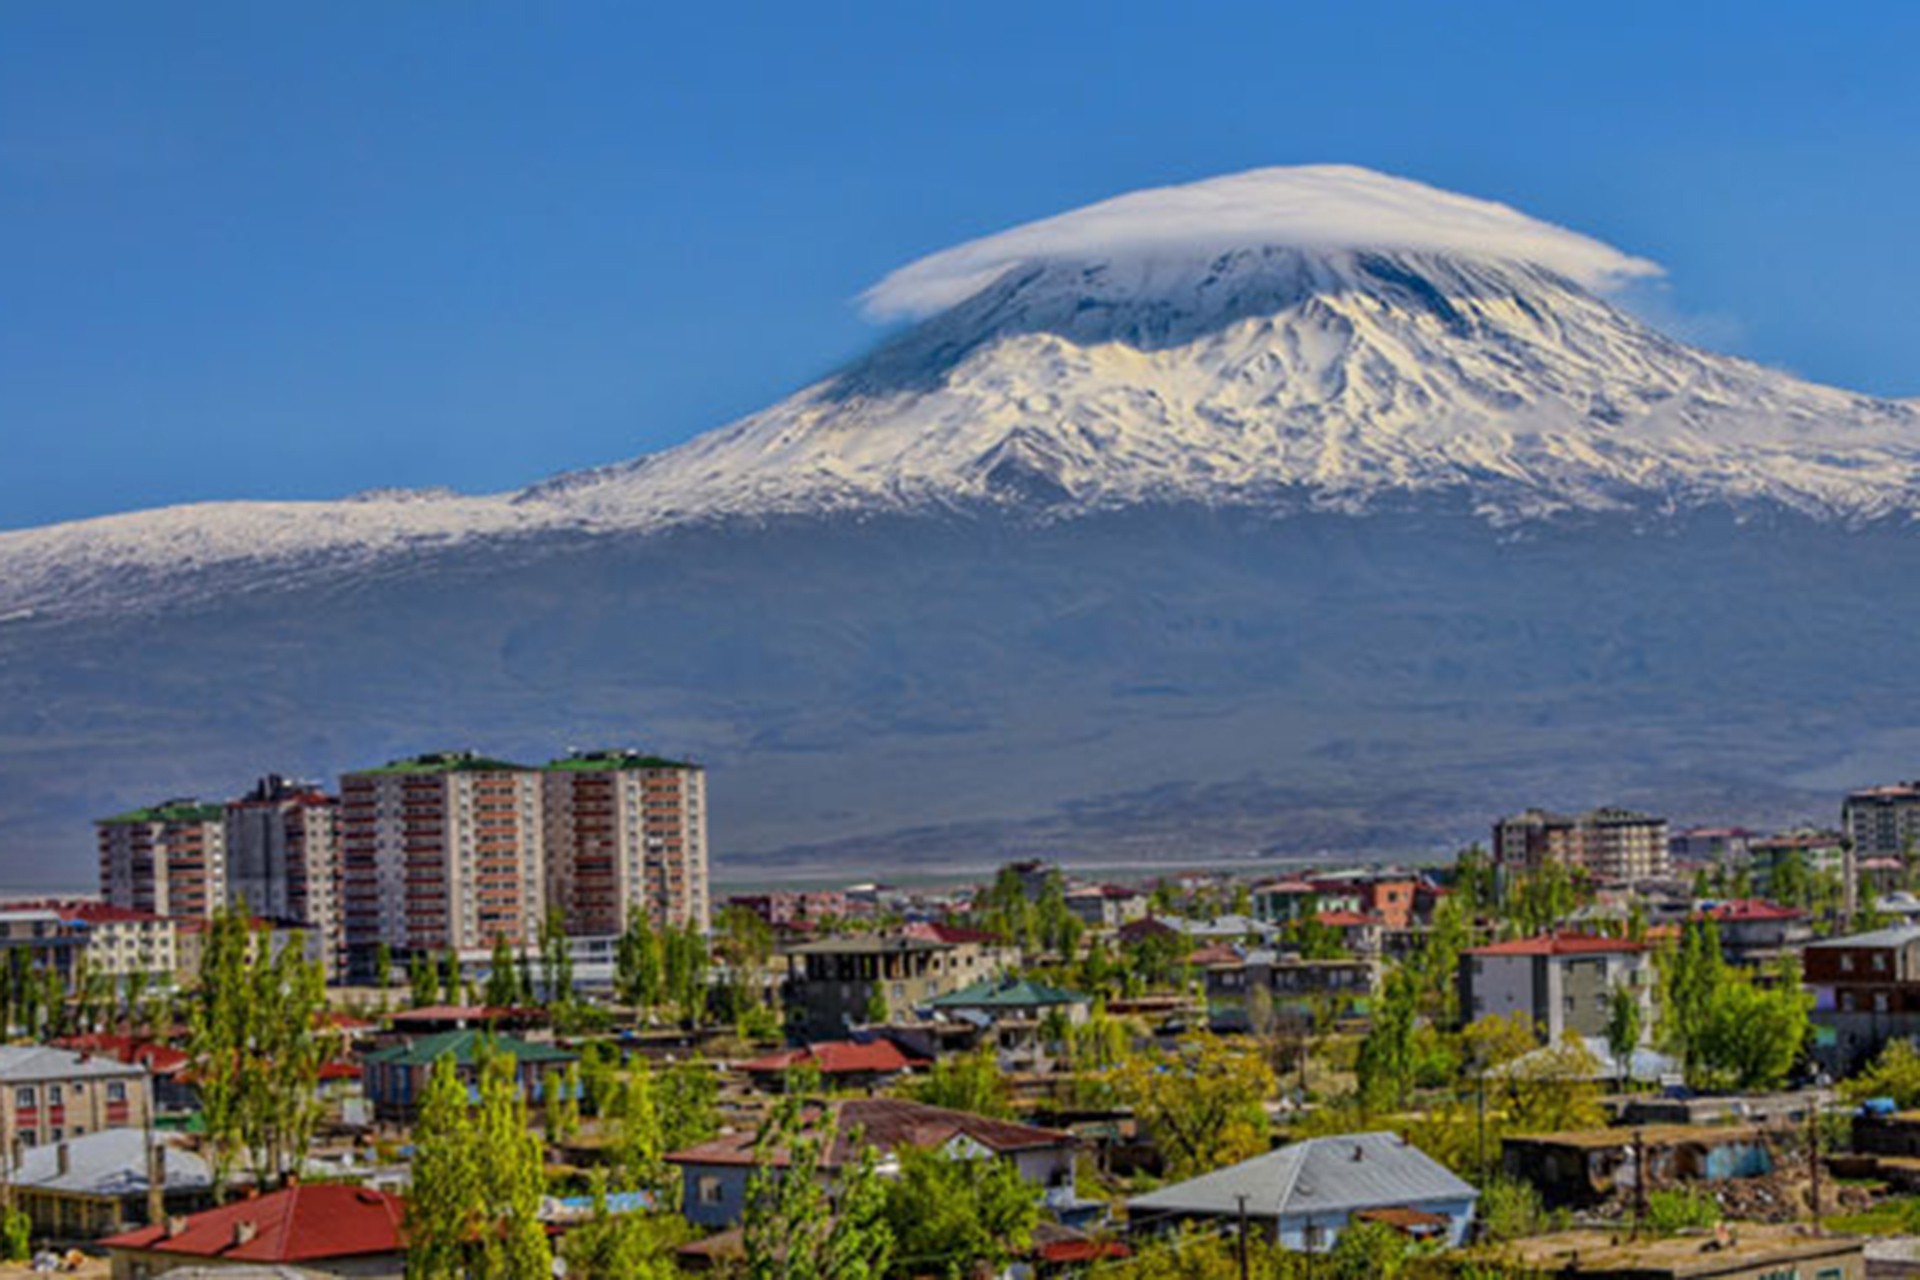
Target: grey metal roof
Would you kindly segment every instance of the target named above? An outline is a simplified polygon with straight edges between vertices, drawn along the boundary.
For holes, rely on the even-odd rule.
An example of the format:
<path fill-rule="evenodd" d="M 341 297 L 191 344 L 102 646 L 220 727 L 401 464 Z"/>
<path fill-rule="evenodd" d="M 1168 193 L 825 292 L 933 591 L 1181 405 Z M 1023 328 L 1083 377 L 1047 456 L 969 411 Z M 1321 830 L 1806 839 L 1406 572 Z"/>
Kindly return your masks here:
<path fill-rule="evenodd" d="M 85 1056 L 71 1051 L 36 1045 L 0 1046 L 0 1082 L 25 1083 L 46 1080 L 59 1081 L 78 1078 L 124 1078 L 146 1075 L 145 1067 L 126 1064 L 100 1054 Z"/>
<path fill-rule="evenodd" d="M 1313 1214 L 1344 1214 L 1368 1208 L 1476 1199 L 1478 1191 L 1394 1133 L 1374 1132 L 1312 1138 L 1128 1201 L 1131 1215 L 1175 1213 L 1229 1215 L 1239 1213 L 1239 1198 L 1244 1195 L 1248 1215 L 1263 1218 L 1282 1218 Z"/>
<path fill-rule="evenodd" d="M 82 1194 L 117 1197 L 144 1193 L 147 1188 L 147 1137 L 143 1129 L 114 1128 L 67 1140 L 64 1144 L 46 1144 L 25 1149 L 11 1180 L 14 1185 Z M 164 1150 L 164 1183 L 169 1189 L 182 1190 L 211 1186 L 211 1173 L 206 1161 L 196 1154 L 162 1143 Z M 67 1148 L 68 1171 L 59 1173 L 59 1147 Z"/>

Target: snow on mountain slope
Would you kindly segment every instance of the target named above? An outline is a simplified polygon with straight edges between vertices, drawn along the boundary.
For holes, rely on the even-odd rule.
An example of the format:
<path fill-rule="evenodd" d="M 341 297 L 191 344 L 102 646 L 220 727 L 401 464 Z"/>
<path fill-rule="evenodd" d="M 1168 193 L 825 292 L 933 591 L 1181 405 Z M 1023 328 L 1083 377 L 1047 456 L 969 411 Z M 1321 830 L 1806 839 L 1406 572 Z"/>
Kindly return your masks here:
<path fill-rule="evenodd" d="M 867 295 L 876 314 L 926 317 L 861 361 L 761 413 L 653 457 L 558 478 L 509 496 L 190 506 L 0 535 L 0 619 L 28 610 L 70 614 L 279 575 L 347 571 L 470 539 L 649 531 L 691 522 L 856 512 L 999 509 L 1052 519 L 1149 501 L 1356 512 L 1430 495 L 1462 500 L 1496 523 L 1585 511 L 1770 503 L 1820 518 L 1869 521 L 1920 507 L 1920 410 L 1814 385 L 1671 341 L 1602 299 L 1611 285 L 1658 269 L 1589 239 L 1498 206 L 1353 168 L 1275 169 L 1122 197 L 938 253 L 891 275 Z"/>

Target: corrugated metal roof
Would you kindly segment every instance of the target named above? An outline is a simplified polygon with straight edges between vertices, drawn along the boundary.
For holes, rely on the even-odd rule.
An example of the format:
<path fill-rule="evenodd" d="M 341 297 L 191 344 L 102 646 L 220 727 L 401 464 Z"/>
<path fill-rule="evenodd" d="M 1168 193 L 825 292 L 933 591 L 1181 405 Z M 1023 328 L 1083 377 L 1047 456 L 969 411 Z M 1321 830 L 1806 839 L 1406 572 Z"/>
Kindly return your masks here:
<path fill-rule="evenodd" d="M 145 1074 L 144 1068 L 123 1064 L 111 1058 L 99 1056 L 84 1057 L 77 1053 L 41 1046 L 0 1046 L 0 1081 L 25 1083 L 34 1081 L 100 1077 L 123 1078 Z"/>
<path fill-rule="evenodd" d="M 1476 1198 L 1479 1192 L 1427 1155 L 1392 1133 L 1375 1132 L 1310 1139 L 1129 1201 L 1130 1212 L 1145 1215 L 1172 1213 L 1237 1215 L 1241 1196 L 1245 1196 L 1247 1214 L 1268 1219 L 1313 1214 L 1350 1213 L 1359 1209 Z"/>
<path fill-rule="evenodd" d="M 143 1193 L 148 1187 L 146 1133 L 133 1127 L 104 1130 L 56 1144 L 46 1144 L 25 1149 L 11 1180 L 13 1185 L 99 1196 L 125 1196 Z M 164 1183 L 169 1189 L 180 1190 L 211 1186 L 211 1173 L 205 1159 L 161 1142 L 164 1152 Z M 63 1175 L 59 1170 L 60 1146 L 67 1149 L 68 1169 Z"/>

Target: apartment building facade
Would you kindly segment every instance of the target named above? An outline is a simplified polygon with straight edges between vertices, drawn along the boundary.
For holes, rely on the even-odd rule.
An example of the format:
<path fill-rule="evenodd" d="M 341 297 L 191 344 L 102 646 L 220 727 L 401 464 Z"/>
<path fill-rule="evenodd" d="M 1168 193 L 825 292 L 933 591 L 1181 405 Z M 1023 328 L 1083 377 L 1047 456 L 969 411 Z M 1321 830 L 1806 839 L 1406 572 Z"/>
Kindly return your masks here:
<path fill-rule="evenodd" d="M 365 973 L 378 946 L 385 943 L 397 956 L 485 948 L 501 937 L 514 947 L 535 944 L 546 906 L 540 770 L 467 752 L 446 752 L 418 756 L 342 776 L 339 821 L 342 886 L 340 910 L 349 965 Z"/>
<path fill-rule="evenodd" d="M 186 799 L 176 799 L 97 821 L 101 898 L 110 905 L 161 916 L 209 917 L 227 902 L 225 807 Z"/>
<path fill-rule="evenodd" d="M 151 1100 L 146 1069 L 97 1055 L 34 1045 L 0 1046 L 0 1126 L 0 1142 L 9 1153 L 106 1129 L 143 1126 L 151 1120 Z"/>
<path fill-rule="evenodd" d="M 1656 985 L 1653 959 L 1648 945 L 1624 939 L 1571 934 L 1553 934 L 1492 944 L 1462 951 L 1458 973 L 1459 1009 L 1463 1023 L 1490 1016 L 1524 1016 L 1544 1043 L 1556 1043 L 1568 1032 L 1588 1039 L 1605 1038 L 1615 989 L 1622 986 L 1634 992 L 1642 1004 L 1643 1042 L 1654 1024 L 1653 993 Z"/>
<path fill-rule="evenodd" d="M 892 1022 L 912 1016 L 914 1010 L 1004 970 L 1009 953 L 998 942 L 963 931 L 924 926 L 885 934 L 850 935 L 823 939 L 794 947 L 785 952 L 788 968 L 785 997 L 795 1033 L 807 1039 L 830 1039 L 843 1034 L 849 1027 L 874 1022 Z"/>
<path fill-rule="evenodd" d="M 1666 877 L 1671 871 L 1667 820 L 1621 808 L 1599 808 L 1580 815 L 1560 815 L 1535 808 L 1497 821 L 1492 830 L 1495 863 L 1506 871 L 1533 872 L 1552 862 L 1582 870 L 1603 883 L 1622 883 Z"/>
<path fill-rule="evenodd" d="M 584 936 L 620 934 L 637 911 L 655 925 L 707 930 L 710 921 L 705 770 L 698 765 L 628 750 L 577 752 L 548 763 L 541 776 L 547 898 L 563 914 L 569 933 Z"/>
<path fill-rule="evenodd" d="M 341 872 L 339 800 L 315 785 L 268 774 L 247 795 L 226 804 L 227 875 L 229 900 L 261 918 L 303 925 L 318 938 L 330 972 L 337 972 L 342 936 L 339 902 Z"/>
<path fill-rule="evenodd" d="M 1920 780 L 1863 789 L 1849 793 L 1843 802 L 1842 827 L 1857 858 L 1905 858 L 1910 849 L 1920 849 Z"/>
<path fill-rule="evenodd" d="M 1920 926 L 1905 924 L 1857 934 L 1808 942 L 1802 950 L 1803 981 L 1815 998 L 1810 1017 L 1817 1030 L 1813 1053 L 1828 1069 L 1842 1074 L 1876 1056 L 1890 1039 L 1920 1036 Z"/>

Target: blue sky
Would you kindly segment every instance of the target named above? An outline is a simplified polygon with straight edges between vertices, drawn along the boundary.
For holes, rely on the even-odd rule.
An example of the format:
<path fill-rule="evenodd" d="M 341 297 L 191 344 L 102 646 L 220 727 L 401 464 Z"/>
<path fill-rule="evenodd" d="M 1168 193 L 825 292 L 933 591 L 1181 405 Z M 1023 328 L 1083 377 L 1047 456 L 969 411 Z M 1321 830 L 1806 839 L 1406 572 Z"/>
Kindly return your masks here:
<path fill-rule="evenodd" d="M 1910 72 L 1920 9 L 1910 5 L 1245 4 L 702 5 L 441 3 L 400 4 L 8 4 L 0 23 L 0 528 L 213 497 L 325 497 L 388 484 L 490 491 L 666 446 L 773 400 L 874 341 L 852 299 L 890 268 L 956 241 L 1127 190 L 1270 164 L 1349 161 L 1505 202 L 1665 263 L 1671 276 L 1655 306 L 1689 336 L 1821 379 L 1882 394 L 1919 395 L 1920 82 Z"/>

